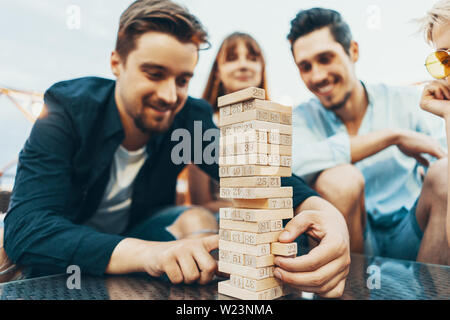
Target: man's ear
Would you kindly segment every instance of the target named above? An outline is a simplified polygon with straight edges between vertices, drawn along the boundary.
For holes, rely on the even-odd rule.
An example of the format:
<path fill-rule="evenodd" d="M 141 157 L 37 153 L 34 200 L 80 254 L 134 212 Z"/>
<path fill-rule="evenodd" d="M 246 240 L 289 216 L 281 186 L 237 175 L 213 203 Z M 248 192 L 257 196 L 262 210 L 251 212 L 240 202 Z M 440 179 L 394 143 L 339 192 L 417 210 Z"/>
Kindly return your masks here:
<path fill-rule="evenodd" d="M 114 74 L 117 79 L 120 75 L 122 61 L 117 51 L 113 51 L 111 54 L 110 64 L 112 73 Z"/>
<path fill-rule="evenodd" d="M 359 60 L 359 45 L 356 41 L 352 40 L 350 44 L 349 52 L 350 58 L 354 64 L 355 63 Z"/>

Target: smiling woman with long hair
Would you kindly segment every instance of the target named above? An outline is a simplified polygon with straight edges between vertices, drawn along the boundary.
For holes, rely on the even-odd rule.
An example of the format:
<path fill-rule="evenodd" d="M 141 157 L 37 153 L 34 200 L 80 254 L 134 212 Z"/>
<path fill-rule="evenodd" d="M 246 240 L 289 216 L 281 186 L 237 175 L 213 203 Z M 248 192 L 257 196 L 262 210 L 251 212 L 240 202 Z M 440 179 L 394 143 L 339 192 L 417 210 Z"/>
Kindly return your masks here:
<path fill-rule="evenodd" d="M 235 32 L 225 38 L 221 45 L 213 64 L 203 95 L 203 99 L 207 100 L 213 108 L 213 114 L 214 120 L 217 124 L 218 116 L 217 98 L 226 94 L 241 90 L 250 87 L 258 87 L 267 90 L 267 86 L 265 60 L 261 48 L 254 38 L 248 34 L 239 32 Z M 188 180 L 191 203 L 195 205 L 200 205 L 214 212 L 218 212 L 220 207 L 226 207 L 230 205 L 230 201 L 220 200 L 218 184 L 193 165 L 189 165 L 188 174 Z"/>

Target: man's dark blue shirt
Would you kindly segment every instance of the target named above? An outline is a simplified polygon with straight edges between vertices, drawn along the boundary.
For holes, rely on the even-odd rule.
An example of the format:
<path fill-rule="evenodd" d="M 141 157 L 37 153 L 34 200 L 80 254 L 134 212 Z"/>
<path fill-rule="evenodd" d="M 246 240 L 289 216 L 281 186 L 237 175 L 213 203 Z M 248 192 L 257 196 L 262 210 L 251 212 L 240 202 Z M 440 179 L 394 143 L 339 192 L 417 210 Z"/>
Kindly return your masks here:
<path fill-rule="evenodd" d="M 106 188 L 114 155 L 125 136 L 114 97 L 115 81 L 91 77 L 57 83 L 44 94 L 45 108 L 35 125 L 19 156 L 19 163 L 10 206 L 5 221 L 5 250 L 12 261 L 20 265 L 62 272 L 70 265 L 78 265 L 86 274 L 103 275 L 114 249 L 125 236 L 101 233 L 83 224 L 96 212 Z M 202 135 L 206 130 L 216 128 L 212 120 L 212 107 L 203 100 L 188 98 L 184 107 L 177 115 L 170 129 L 164 133 L 153 135 L 146 147 L 148 157 L 134 182 L 128 230 L 148 218 L 160 208 L 175 205 L 177 177 L 186 164 L 175 165 L 171 158 L 172 148 L 180 142 L 171 140 L 173 131 L 180 128 L 187 129 L 194 140 L 194 121 L 202 121 Z M 282 178 L 283 186 L 294 186 L 294 208 L 310 196 L 317 195 L 299 177 Z M 218 181 L 218 166 L 216 162 L 210 165 L 203 163 L 197 166 Z M 202 140 L 203 149 L 212 142 Z"/>

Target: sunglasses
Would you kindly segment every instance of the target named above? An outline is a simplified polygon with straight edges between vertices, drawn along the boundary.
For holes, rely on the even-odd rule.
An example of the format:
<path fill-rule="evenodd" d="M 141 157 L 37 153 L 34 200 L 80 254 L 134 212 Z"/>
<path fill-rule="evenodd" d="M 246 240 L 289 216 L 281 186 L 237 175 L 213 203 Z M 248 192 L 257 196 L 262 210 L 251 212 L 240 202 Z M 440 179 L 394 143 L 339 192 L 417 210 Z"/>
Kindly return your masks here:
<path fill-rule="evenodd" d="M 450 50 L 439 50 L 432 53 L 426 58 L 425 65 L 430 75 L 437 79 L 442 79 L 447 77 L 450 73 Z"/>

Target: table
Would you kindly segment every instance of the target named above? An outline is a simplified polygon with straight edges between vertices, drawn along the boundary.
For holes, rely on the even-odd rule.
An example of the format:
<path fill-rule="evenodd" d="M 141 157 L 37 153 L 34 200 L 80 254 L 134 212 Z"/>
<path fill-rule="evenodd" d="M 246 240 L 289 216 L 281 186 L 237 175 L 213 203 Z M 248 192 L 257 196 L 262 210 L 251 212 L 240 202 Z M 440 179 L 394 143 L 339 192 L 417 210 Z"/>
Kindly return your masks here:
<path fill-rule="evenodd" d="M 67 281 L 70 274 L 56 275 L 7 283 L 0 285 L 0 299 L 7 300 L 15 300 L 20 299 L 29 300 L 33 299 L 68 300 L 163 300 L 230 300 L 231 298 L 217 293 L 217 282 L 223 279 L 217 278 L 206 286 L 194 285 L 173 285 L 165 281 L 142 275 L 131 275 L 96 277 L 81 275 L 81 289 L 68 289 Z M 344 294 L 341 299 L 375 300 L 400 299 L 429 299 L 450 300 L 450 267 L 377 257 L 371 257 L 352 253 L 352 262 Z M 291 294 L 281 299 L 303 299 L 300 292 Z"/>

